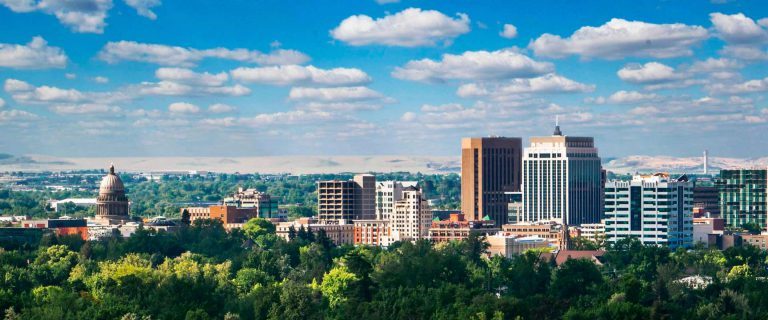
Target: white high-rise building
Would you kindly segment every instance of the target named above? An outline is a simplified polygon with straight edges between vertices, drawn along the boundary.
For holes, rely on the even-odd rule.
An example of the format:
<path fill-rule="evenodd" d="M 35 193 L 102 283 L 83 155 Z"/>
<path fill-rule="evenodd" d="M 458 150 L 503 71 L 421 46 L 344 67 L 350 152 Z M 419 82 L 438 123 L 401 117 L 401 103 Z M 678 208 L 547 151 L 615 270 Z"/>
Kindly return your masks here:
<path fill-rule="evenodd" d="M 421 190 L 415 187 L 412 186 L 403 188 L 402 199 L 395 202 L 395 209 L 393 214 L 389 218 L 392 237 L 394 241 L 411 240 L 417 240 L 427 238 L 432 220 L 432 214 L 426 200 L 423 196 Z"/>
<path fill-rule="evenodd" d="M 667 174 L 633 176 L 633 181 L 610 181 L 605 183 L 605 227 L 606 239 L 608 243 L 615 243 L 620 240 L 631 237 L 639 239 L 643 244 L 665 245 L 673 249 L 680 247 L 690 247 L 693 243 L 693 184 L 684 177 L 677 179 L 670 179 Z"/>
<path fill-rule="evenodd" d="M 380 181 L 376 183 L 376 220 L 389 220 L 389 218 L 394 212 L 394 204 L 402 198 L 404 188 L 417 186 L 417 181 Z"/>
<path fill-rule="evenodd" d="M 518 217 L 518 222 L 554 221 L 561 224 L 578 225 L 585 223 L 597 223 L 601 221 L 603 207 L 602 200 L 602 169 L 600 159 L 592 137 L 572 137 L 563 135 L 557 125 L 552 136 L 544 137 L 532 137 L 530 146 L 523 151 L 523 170 L 522 181 L 523 203 L 523 214 Z"/>

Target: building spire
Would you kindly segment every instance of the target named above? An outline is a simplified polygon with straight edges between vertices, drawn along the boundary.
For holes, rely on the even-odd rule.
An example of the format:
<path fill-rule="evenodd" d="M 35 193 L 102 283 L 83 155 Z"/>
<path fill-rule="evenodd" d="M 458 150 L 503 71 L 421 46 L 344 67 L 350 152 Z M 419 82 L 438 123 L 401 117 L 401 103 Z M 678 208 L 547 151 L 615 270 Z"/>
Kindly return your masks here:
<path fill-rule="evenodd" d="M 113 175 L 115 174 L 114 164 L 112 163 L 111 162 L 109 169 L 109 173 Z"/>
<path fill-rule="evenodd" d="M 559 126 L 559 115 L 556 115 L 555 128 L 553 135 L 556 136 L 562 136 L 562 133 Z"/>

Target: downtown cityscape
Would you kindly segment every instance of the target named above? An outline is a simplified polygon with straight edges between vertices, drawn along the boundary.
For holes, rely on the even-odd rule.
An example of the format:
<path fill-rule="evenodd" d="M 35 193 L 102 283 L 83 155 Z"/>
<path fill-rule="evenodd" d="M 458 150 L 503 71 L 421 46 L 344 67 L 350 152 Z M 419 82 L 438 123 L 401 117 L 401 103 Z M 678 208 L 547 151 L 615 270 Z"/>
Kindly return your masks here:
<path fill-rule="evenodd" d="M 538 2 L 385 0 L 241 1 L 104 0 L 0 0 L 0 162 L 0 316 L 4 319 L 291 319 L 768 319 L 768 145 L 762 140 L 768 126 L 768 3 L 733 0 L 684 2 L 655 1 Z"/>

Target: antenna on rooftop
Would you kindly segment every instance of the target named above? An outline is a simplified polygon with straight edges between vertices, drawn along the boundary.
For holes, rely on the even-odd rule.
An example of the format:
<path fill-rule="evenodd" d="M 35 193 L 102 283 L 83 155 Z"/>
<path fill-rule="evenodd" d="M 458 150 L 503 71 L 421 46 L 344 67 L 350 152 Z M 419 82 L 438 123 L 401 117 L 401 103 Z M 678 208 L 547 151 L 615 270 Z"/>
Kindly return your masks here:
<path fill-rule="evenodd" d="M 553 135 L 556 136 L 562 136 L 562 133 L 559 127 L 559 115 L 556 115 L 555 124 L 556 124 L 555 129 Z"/>

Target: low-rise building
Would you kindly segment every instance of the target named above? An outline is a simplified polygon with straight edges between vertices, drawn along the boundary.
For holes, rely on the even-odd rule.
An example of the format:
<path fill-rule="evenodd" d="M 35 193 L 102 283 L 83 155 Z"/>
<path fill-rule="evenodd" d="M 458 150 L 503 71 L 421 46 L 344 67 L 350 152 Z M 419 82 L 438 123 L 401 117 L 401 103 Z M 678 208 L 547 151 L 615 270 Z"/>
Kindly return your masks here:
<path fill-rule="evenodd" d="M 390 225 L 389 221 L 385 220 L 353 220 L 354 230 L 354 245 L 366 245 L 388 247 L 393 241 L 392 241 Z"/>
<path fill-rule="evenodd" d="M 255 210 L 258 217 L 265 218 L 277 218 L 279 214 L 278 207 L 278 201 L 274 199 L 268 194 L 260 192 L 255 189 L 243 189 L 241 186 L 236 193 L 228 197 L 224 198 L 223 203 L 226 206 L 231 206 L 239 208 L 251 208 Z"/>
<path fill-rule="evenodd" d="M 724 230 L 724 220 L 721 218 L 693 218 L 693 243 L 703 245 L 704 247 L 708 247 L 710 243 L 710 234 L 723 234 Z"/>
<path fill-rule="evenodd" d="M 742 241 L 742 245 L 748 244 L 754 246 L 763 250 L 768 250 L 768 234 L 759 234 L 755 235 L 751 234 L 741 234 Z"/>
<path fill-rule="evenodd" d="M 58 236 L 71 235 L 75 235 L 80 237 L 84 240 L 88 240 L 88 229 L 86 219 L 78 219 L 64 218 L 62 219 L 30 220 L 26 220 L 21 223 L 22 228 L 29 228 L 52 229 Z"/>
<path fill-rule="evenodd" d="M 490 256 L 499 255 L 505 257 L 511 257 L 514 255 L 518 255 L 528 250 L 549 248 L 549 240 L 535 236 L 523 237 L 517 237 L 500 234 L 496 234 L 485 237 L 489 245 L 488 254 Z"/>
<path fill-rule="evenodd" d="M 484 235 L 494 234 L 501 230 L 496 226 L 494 221 L 490 220 L 468 221 L 463 214 L 451 214 L 448 220 L 438 221 L 440 220 L 433 220 L 429 232 L 429 238 L 432 242 L 439 243 L 465 239 L 472 233 Z"/>
<path fill-rule="evenodd" d="M 578 227 L 580 231 L 580 237 L 591 241 L 597 244 L 601 243 L 605 241 L 605 226 L 604 221 L 600 223 L 584 224 Z"/>
<path fill-rule="evenodd" d="M 526 237 L 533 236 L 545 239 L 552 245 L 559 247 L 561 245 L 563 236 L 562 225 L 554 222 L 536 222 L 532 223 L 528 223 L 506 224 L 502 226 L 502 234 L 511 236 L 522 237 Z"/>
<path fill-rule="evenodd" d="M 328 238 L 332 240 L 337 245 L 354 244 L 354 224 L 343 223 L 346 221 L 338 221 L 338 223 L 320 223 L 323 222 L 312 218 L 300 218 L 293 221 L 276 223 L 276 234 L 286 240 L 290 240 L 291 234 L 297 232 L 302 229 L 316 233 L 323 229 Z"/>

